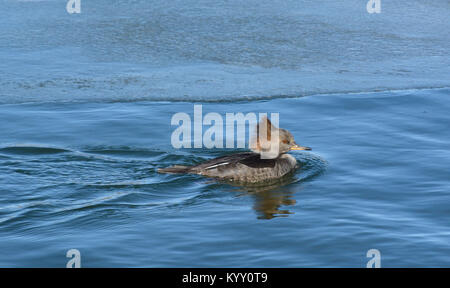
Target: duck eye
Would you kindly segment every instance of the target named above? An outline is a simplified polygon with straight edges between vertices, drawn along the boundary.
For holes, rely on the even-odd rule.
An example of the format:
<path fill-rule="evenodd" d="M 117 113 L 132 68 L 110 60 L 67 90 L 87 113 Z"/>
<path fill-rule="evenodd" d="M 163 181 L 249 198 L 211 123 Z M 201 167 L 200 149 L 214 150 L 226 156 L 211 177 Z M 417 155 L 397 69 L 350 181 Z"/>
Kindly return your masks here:
<path fill-rule="evenodd" d="M 287 140 L 283 140 L 281 141 L 285 144 L 289 144 L 289 141 Z"/>

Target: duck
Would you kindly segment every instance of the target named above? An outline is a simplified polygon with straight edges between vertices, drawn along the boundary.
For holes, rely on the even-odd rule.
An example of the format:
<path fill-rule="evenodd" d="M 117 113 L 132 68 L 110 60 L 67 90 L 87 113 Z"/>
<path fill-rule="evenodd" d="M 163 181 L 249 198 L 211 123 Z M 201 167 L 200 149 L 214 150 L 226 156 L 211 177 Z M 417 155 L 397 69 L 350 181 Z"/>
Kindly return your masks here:
<path fill-rule="evenodd" d="M 280 179 L 296 170 L 298 166 L 297 160 L 293 156 L 287 153 L 293 150 L 313 150 L 309 147 L 301 146 L 296 143 L 293 136 L 288 130 L 276 127 L 271 122 L 267 117 L 263 117 L 256 127 L 256 134 L 251 141 L 249 147 L 251 151 L 231 154 L 212 159 L 197 165 L 189 166 L 185 166 L 177 165 L 165 168 L 158 169 L 158 173 L 179 174 L 194 174 L 226 181 L 246 184 L 247 183 L 259 183 L 272 182 Z M 263 130 L 268 132 L 266 137 L 259 137 L 264 134 Z"/>

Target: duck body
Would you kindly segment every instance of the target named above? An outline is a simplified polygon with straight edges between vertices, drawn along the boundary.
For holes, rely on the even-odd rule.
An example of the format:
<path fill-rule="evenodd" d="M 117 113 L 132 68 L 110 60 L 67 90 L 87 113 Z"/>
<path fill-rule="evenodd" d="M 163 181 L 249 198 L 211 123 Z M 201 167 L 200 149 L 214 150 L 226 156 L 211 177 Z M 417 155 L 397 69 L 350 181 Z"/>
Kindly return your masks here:
<path fill-rule="evenodd" d="M 158 170 L 158 172 L 165 173 L 177 173 L 196 174 L 209 177 L 236 182 L 253 183 L 276 180 L 295 170 L 298 166 L 297 161 L 294 157 L 288 154 L 282 154 L 274 159 L 262 159 L 260 154 L 252 152 L 243 152 L 215 158 L 195 166 L 175 166 Z"/>
<path fill-rule="evenodd" d="M 256 127 L 257 133 L 251 147 L 252 152 L 245 152 L 237 153 L 216 158 L 194 166 L 182 166 L 176 165 L 171 167 L 159 169 L 158 172 L 165 173 L 195 174 L 218 179 L 242 183 L 264 183 L 273 181 L 279 179 L 293 171 L 298 167 L 297 160 L 292 156 L 286 153 L 292 150 L 311 150 L 311 148 L 297 145 L 291 133 L 284 129 L 274 127 L 267 118 L 264 118 Z M 261 138 L 259 134 L 264 135 L 267 133 L 266 137 Z M 273 135 L 272 136 L 272 132 L 277 132 Z M 267 154 L 268 151 L 272 153 Z"/>

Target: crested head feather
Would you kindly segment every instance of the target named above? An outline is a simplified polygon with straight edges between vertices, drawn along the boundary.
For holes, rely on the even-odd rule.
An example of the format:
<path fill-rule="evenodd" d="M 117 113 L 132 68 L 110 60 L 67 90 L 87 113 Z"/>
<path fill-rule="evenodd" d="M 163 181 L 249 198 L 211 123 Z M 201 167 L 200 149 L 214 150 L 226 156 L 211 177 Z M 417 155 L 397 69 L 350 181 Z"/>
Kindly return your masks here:
<path fill-rule="evenodd" d="M 272 137 L 272 132 L 277 132 L 278 128 L 274 126 L 268 118 L 265 115 L 261 120 L 256 126 L 256 133 L 251 141 L 250 145 L 250 149 L 254 152 L 259 153 L 270 150 L 272 140 L 276 140 Z"/>

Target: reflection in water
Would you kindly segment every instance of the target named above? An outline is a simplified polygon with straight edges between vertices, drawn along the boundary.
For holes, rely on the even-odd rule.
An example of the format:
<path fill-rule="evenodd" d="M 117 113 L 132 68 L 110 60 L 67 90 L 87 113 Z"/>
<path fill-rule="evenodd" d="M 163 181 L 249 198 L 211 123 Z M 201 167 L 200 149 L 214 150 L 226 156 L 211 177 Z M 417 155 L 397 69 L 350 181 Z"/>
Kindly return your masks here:
<path fill-rule="evenodd" d="M 250 196 L 254 198 L 254 203 L 253 208 L 257 214 L 259 219 L 271 219 L 277 217 L 285 217 L 294 213 L 288 210 L 289 206 L 294 206 L 297 202 L 294 198 L 294 194 L 300 189 L 301 185 L 291 185 L 294 183 L 309 181 L 322 174 L 326 169 L 327 165 L 327 161 L 317 155 L 307 153 L 295 154 L 299 164 L 299 168 L 294 172 L 272 182 L 256 183 L 251 185 L 237 182 L 229 182 L 221 180 L 220 182 L 237 187 L 237 190 L 241 192 L 240 196 Z"/>
<path fill-rule="evenodd" d="M 280 209 L 281 206 L 291 206 L 296 204 L 296 200 L 293 197 L 294 191 L 288 184 L 295 182 L 294 176 L 290 175 L 275 183 L 263 186 L 245 187 L 241 187 L 244 195 L 251 195 L 255 201 L 253 208 L 258 215 L 257 219 L 271 219 L 275 217 L 286 217 L 294 212 L 291 212 L 284 207 Z"/>
<path fill-rule="evenodd" d="M 287 209 L 279 210 L 280 206 L 288 206 L 296 204 L 296 200 L 292 198 L 293 192 L 287 191 L 274 191 L 269 190 L 265 191 L 262 191 L 254 194 L 255 201 L 254 208 L 258 215 L 258 219 L 271 219 L 275 217 L 287 217 L 288 214 L 294 214 Z"/>

